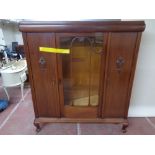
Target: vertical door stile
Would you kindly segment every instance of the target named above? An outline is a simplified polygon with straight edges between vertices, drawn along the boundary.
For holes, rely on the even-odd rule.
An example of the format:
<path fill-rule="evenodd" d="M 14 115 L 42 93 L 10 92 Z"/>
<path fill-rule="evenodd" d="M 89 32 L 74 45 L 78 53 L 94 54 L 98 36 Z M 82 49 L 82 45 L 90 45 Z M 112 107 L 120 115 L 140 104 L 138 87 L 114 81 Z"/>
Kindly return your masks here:
<path fill-rule="evenodd" d="M 60 86 L 62 82 L 62 80 L 59 74 L 60 74 L 59 71 L 59 66 L 61 65 L 59 61 L 59 54 L 56 53 L 55 55 L 56 57 L 56 73 L 57 71 L 56 76 L 57 74 L 56 81 L 57 85 L 58 97 L 59 111 L 59 116 L 62 117 L 61 112 L 61 99 Z M 57 39 L 56 33 L 53 33 L 54 36 L 55 48 L 58 48 Z"/>
<path fill-rule="evenodd" d="M 59 98 L 60 112 L 60 117 L 64 117 L 64 105 L 63 107 L 64 103 L 64 98 L 63 87 L 63 83 L 62 68 L 62 58 L 60 54 L 57 54 L 57 65 L 58 75 L 58 79 L 59 83 L 58 84 L 59 94 Z M 57 33 L 55 33 L 55 42 L 56 48 L 59 48 L 60 44 L 59 46 L 59 34 Z"/>
<path fill-rule="evenodd" d="M 105 101 L 104 99 L 105 95 L 106 79 L 107 81 L 106 76 L 108 74 L 106 74 L 108 63 L 108 47 L 109 49 L 108 44 L 110 36 L 110 33 L 109 32 L 105 32 L 104 34 L 103 41 L 103 49 L 101 55 L 101 62 L 100 73 L 99 88 L 99 101 L 98 116 L 101 117 L 102 117 L 103 113 L 102 115 L 102 109 L 104 109 Z"/>

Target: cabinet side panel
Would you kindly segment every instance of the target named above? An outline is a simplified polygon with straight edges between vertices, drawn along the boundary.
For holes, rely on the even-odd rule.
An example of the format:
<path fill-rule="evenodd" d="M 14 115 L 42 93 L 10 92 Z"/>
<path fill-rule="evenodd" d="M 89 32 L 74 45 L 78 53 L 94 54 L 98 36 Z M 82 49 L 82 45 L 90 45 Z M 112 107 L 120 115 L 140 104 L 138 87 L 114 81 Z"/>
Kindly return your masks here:
<path fill-rule="evenodd" d="M 138 54 L 139 49 L 140 45 L 141 37 L 142 33 L 140 32 L 138 32 L 137 37 L 135 51 L 132 64 L 131 76 L 130 77 L 129 86 L 128 91 L 129 89 L 128 94 L 128 101 L 126 105 L 125 116 L 129 115 L 128 114 L 128 111 L 130 100 L 132 88 L 134 77 L 136 67 Z"/>
<path fill-rule="evenodd" d="M 32 74 L 31 63 L 30 58 L 30 54 L 28 49 L 27 40 L 27 33 L 22 33 L 24 44 L 24 50 L 26 57 L 27 64 L 28 70 L 29 75 L 28 73 L 31 89 L 32 98 L 33 102 L 33 106 L 35 114 L 35 117 L 38 117 L 38 112 L 36 100 L 34 86 Z"/>
<path fill-rule="evenodd" d="M 33 84 L 36 101 L 38 112 L 39 117 L 60 117 L 59 97 L 58 92 L 58 86 L 57 67 L 57 63 L 56 54 L 47 53 L 39 51 L 39 47 L 55 47 L 55 34 L 53 33 L 27 33 L 28 46 L 29 50 L 30 59 L 31 63 L 31 67 L 33 79 Z"/>
<path fill-rule="evenodd" d="M 104 95 L 102 112 L 102 117 L 106 118 L 125 117 L 126 108 L 128 103 L 128 99 L 129 85 L 132 68 L 133 59 L 136 51 L 135 50 L 136 45 L 137 33 L 135 32 L 124 32 L 122 33 L 110 33 L 108 44 L 108 49 L 107 51 L 108 55 L 106 60 L 108 63 L 107 62 L 106 78 L 105 80 L 106 82 Z"/>

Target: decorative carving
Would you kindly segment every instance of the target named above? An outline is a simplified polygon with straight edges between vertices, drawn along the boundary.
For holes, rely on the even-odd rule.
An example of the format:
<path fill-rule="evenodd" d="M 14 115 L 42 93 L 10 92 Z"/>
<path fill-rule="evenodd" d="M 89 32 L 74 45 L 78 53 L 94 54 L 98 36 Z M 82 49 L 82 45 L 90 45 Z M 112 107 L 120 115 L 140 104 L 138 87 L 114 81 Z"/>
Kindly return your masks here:
<path fill-rule="evenodd" d="M 41 70 L 45 70 L 46 68 L 46 60 L 42 55 L 39 60 L 39 65 Z"/>
<path fill-rule="evenodd" d="M 42 55 L 39 60 L 39 62 L 41 65 L 45 65 L 46 61 L 44 57 Z"/>
<path fill-rule="evenodd" d="M 124 58 L 122 57 L 118 57 L 120 58 L 117 58 L 116 62 L 116 66 L 119 73 L 120 73 L 122 69 L 125 62 Z"/>
<path fill-rule="evenodd" d="M 87 41 L 90 45 L 91 48 L 93 52 L 97 54 L 101 54 L 103 51 L 103 49 L 98 51 L 95 49 L 95 45 L 96 41 L 95 38 L 89 37 L 74 37 L 71 41 L 70 45 L 70 49 L 73 45 L 73 43 L 77 41 L 82 42 Z M 103 42 L 99 42 L 102 43 L 103 45 Z"/>

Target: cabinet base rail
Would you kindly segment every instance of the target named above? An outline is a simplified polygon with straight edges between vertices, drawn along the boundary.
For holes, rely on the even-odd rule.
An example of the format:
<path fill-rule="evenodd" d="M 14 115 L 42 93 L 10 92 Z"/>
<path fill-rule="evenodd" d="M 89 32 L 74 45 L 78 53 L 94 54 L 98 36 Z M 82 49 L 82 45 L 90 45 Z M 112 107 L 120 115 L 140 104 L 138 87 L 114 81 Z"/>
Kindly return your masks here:
<path fill-rule="evenodd" d="M 128 120 L 124 118 L 103 118 L 105 119 L 97 118 L 83 118 L 85 119 L 77 118 L 52 118 L 42 117 L 38 117 L 40 118 L 35 118 L 34 122 L 35 128 L 36 126 L 36 131 L 39 132 L 44 124 L 49 123 L 100 123 L 115 124 L 122 124 L 122 131 L 123 133 L 127 132 L 128 122 Z"/>

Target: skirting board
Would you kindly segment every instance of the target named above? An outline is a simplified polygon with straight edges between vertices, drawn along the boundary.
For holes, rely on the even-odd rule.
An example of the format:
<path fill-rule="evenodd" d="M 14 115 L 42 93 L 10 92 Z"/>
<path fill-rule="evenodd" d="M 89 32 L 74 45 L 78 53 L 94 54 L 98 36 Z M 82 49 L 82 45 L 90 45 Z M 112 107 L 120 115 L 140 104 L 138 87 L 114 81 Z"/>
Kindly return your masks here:
<path fill-rule="evenodd" d="M 141 106 L 130 106 L 129 108 L 128 117 L 155 117 L 155 106 L 147 106 L 149 105 L 145 106 L 139 105 Z"/>

